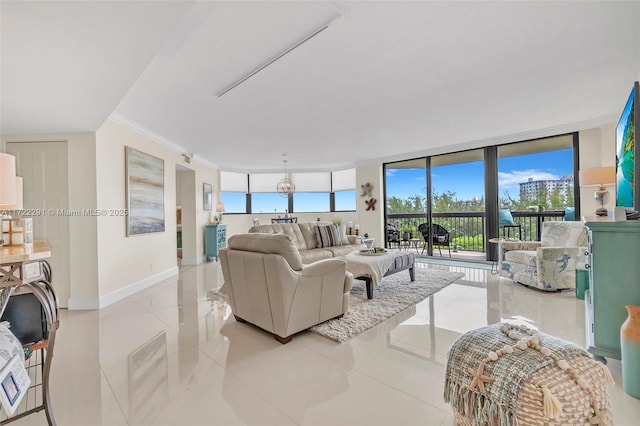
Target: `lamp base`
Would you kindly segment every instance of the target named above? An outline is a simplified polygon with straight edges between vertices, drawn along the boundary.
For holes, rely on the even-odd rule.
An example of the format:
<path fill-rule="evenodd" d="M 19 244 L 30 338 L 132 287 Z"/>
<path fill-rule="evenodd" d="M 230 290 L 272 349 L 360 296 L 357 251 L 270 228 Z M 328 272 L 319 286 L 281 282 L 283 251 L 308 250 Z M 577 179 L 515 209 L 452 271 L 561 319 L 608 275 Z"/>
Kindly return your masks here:
<path fill-rule="evenodd" d="M 608 212 L 606 208 L 605 208 L 602 207 L 595 210 L 595 214 L 598 216 L 607 216 Z"/>

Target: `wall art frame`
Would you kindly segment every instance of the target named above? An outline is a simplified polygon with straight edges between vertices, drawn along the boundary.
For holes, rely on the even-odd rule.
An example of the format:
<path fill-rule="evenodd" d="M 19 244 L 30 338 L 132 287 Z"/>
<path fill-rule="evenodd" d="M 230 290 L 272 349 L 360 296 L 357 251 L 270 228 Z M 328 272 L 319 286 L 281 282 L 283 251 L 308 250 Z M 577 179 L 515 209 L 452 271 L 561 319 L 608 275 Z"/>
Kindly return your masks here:
<path fill-rule="evenodd" d="M 212 209 L 212 185 L 208 183 L 203 183 L 203 209 L 206 211 L 211 211 Z"/>
<path fill-rule="evenodd" d="M 132 236 L 161 232 L 165 231 L 164 170 L 164 160 L 142 152 L 127 146 L 125 150 L 125 170 L 127 214 L 126 227 L 126 236 Z"/>

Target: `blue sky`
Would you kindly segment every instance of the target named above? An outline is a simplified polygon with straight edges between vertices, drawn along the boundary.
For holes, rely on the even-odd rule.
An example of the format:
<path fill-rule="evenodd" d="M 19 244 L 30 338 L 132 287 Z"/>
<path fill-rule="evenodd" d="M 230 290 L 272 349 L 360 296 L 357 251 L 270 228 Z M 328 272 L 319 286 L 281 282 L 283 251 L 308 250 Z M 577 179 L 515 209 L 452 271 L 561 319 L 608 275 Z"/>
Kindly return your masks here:
<path fill-rule="evenodd" d="M 498 167 L 499 190 L 501 197 L 506 190 L 514 198 L 519 197 L 519 182 L 525 182 L 530 178 L 536 180 L 559 179 L 565 175 L 573 173 L 572 149 L 509 157 L 499 159 Z M 448 191 L 455 192 L 458 199 L 467 200 L 477 197 L 482 197 L 484 193 L 484 165 L 482 161 L 477 162 L 436 167 L 432 167 L 432 190 L 437 193 Z M 387 171 L 387 179 L 386 183 L 388 196 L 395 196 L 403 199 L 416 194 L 425 195 L 426 180 L 424 169 L 392 169 Z"/>

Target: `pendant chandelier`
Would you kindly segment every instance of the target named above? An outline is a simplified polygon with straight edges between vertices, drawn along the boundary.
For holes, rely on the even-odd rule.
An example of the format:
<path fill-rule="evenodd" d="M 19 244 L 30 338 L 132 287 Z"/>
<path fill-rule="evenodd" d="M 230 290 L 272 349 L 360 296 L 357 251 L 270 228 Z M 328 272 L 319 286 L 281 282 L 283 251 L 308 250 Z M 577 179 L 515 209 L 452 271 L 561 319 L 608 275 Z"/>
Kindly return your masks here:
<path fill-rule="evenodd" d="M 295 192 L 295 185 L 292 180 L 288 177 L 286 168 L 287 164 L 286 154 L 283 154 L 284 171 L 284 178 L 279 181 L 276 188 L 278 193 L 281 197 L 287 198 Z"/>

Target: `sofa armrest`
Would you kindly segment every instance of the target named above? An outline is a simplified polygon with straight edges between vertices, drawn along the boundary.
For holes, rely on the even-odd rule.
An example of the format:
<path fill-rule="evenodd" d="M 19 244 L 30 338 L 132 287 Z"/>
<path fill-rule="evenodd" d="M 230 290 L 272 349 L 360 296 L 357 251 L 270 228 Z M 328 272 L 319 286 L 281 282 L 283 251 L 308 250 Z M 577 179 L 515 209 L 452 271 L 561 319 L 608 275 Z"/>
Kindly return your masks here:
<path fill-rule="evenodd" d="M 349 239 L 350 244 L 355 245 L 359 245 L 363 244 L 363 237 L 356 235 L 347 235 L 348 241 Z"/>
<path fill-rule="evenodd" d="M 341 269 L 346 272 L 346 261 L 341 259 L 331 258 L 321 260 L 308 264 L 304 265 L 301 271 L 298 271 L 302 277 L 317 276 L 323 276 L 337 269 Z"/>
<path fill-rule="evenodd" d="M 525 250 L 530 251 L 535 250 L 542 244 L 538 241 L 511 241 L 501 240 L 499 245 L 500 251 L 521 250 Z"/>

